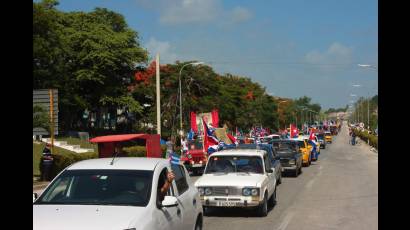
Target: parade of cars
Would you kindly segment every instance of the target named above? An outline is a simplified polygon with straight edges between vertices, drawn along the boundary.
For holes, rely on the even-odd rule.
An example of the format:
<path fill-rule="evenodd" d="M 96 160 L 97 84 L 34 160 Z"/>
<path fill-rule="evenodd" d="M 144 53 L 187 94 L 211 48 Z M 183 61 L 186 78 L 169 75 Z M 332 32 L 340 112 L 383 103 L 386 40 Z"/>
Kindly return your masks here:
<path fill-rule="evenodd" d="M 191 182 L 190 173 L 197 174 L 195 170 L 188 171 L 187 166 L 192 170 L 192 165 L 188 165 L 182 153 L 176 163 L 171 159 L 161 159 L 159 151 L 159 137 L 155 135 L 135 134 L 105 136 L 93 138 L 89 141 L 99 144 L 99 159 L 80 161 L 68 167 L 53 179 L 40 196 L 33 193 L 34 229 L 78 229 L 86 226 L 90 229 L 202 229 L 203 219 L 215 210 L 228 208 L 247 209 L 259 216 L 266 216 L 277 202 L 277 190 L 283 176 L 290 172 L 290 176 L 297 177 L 302 173 L 302 166 L 309 166 L 318 159 L 314 149 L 319 153 L 321 147 L 320 138 L 332 133 L 325 131 L 323 135 L 301 135 L 291 138 L 281 134 L 271 134 L 252 138 L 256 143 L 241 144 L 233 139 L 234 144 L 226 145 L 221 140 L 215 152 L 209 152 L 203 161 L 206 165 L 203 173 L 195 182 Z M 139 158 L 122 156 L 109 157 L 108 153 L 121 142 L 140 138 L 150 140 L 146 157 Z M 159 187 L 164 183 L 168 171 L 175 173 L 175 179 L 166 194 L 161 199 Z M 68 216 L 77 218 L 76 222 L 63 222 Z M 204 139 L 201 148 L 207 145 Z M 263 140 L 262 144 L 256 140 Z"/>

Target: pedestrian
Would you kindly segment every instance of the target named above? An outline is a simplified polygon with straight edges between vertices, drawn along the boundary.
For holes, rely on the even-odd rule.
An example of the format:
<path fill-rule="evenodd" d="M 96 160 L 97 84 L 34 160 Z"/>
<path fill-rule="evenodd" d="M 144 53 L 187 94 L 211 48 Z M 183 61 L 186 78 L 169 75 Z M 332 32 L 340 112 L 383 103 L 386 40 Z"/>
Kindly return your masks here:
<path fill-rule="evenodd" d="M 166 147 L 167 147 L 166 151 L 166 155 L 165 158 L 168 159 L 173 152 L 173 148 L 174 150 L 173 146 L 174 144 L 171 137 L 168 137 L 168 139 L 166 143 Z"/>
<path fill-rule="evenodd" d="M 53 164 L 53 159 L 51 151 L 51 146 L 48 142 L 43 150 L 41 159 L 40 164 L 40 168 L 41 176 L 40 180 L 43 181 L 50 181 L 51 179 L 51 172 Z"/>
<path fill-rule="evenodd" d="M 356 141 L 355 138 L 356 140 L 356 135 L 353 131 L 351 136 L 353 137 L 351 138 L 352 140 L 351 139 L 352 145 L 355 145 Z"/>

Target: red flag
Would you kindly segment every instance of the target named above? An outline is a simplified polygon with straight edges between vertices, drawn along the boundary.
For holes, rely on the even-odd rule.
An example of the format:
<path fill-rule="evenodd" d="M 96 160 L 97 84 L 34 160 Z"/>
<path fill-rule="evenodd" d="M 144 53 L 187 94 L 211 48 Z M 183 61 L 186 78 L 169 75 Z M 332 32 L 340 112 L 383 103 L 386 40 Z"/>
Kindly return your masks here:
<path fill-rule="evenodd" d="M 311 130 L 309 138 L 309 140 L 315 140 L 315 135 L 313 131 L 314 130 Z"/>
<path fill-rule="evenodd" d="M 218 143 L 218 142 L 215 137 L 213 137 L 209 136 L 210 131 L 204 119 L 202 119 L 203 123 L 204 137 L 204 151 L 207 151 L 209 147 L 209 146 L 213 145 L 217 145 Z"/>
<path fill-rule="evenodd" d="M 291 138 L 297 137 L 299 132 L 296 126 L 292 124 L 291 123 L 290 130 L 290 134 Z"/>
<path fill-rule="evenodd" d="M 227 135 L 229 139 L 230 139 L 233 144 L 237 141 L 236 140 L 235 137 L 228 133 Z"/>
<path fill-rule="evenodd" d="M 219 110 L 215 109 L 214 110 L 213 109 L 211 113 L 212 119 L 212 126 L 216 128 L 217 127 L 219 127 L 219 116 L 218 111 Z"/>
<path fill-rule="evenodd" d="M 198 129 L 196 121 L 196 114 L 195 112 L 191 112 L 190 117 L 191 115 L 191 128 L 196 134 L 198 131 Z"/>

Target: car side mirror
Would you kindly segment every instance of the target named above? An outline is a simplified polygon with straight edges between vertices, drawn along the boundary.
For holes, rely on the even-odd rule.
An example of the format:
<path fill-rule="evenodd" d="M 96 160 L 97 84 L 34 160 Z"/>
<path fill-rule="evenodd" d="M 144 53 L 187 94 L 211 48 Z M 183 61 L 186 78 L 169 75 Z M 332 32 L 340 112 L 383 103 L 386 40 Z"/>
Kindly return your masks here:
<path fill-rule="evenodd" d="M 273 173 L 275 171 L 271 168 L 267 170 L 267 173 Z"/>
<path fill-rule="evenodd" d="M 37 193 L 33 193 L 33 202 L 38 198 L 38 194 Z"/>
<path fill-rule="evenodd" d="M 165 196 L 164 199 L 161 204 L 163 208 L 164 207 L 174 207 L 178 206 L 178 201 L 176 197 L 172 196 Z"/>

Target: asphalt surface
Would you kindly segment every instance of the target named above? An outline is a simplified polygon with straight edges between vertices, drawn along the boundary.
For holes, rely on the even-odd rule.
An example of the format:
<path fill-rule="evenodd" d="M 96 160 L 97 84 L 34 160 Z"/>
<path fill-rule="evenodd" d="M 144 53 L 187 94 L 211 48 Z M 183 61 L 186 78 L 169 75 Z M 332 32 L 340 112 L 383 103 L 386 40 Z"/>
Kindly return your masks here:
<path fill-rule="evenodd" d="M 330 229 L 367 230 L 378 229 L 378 154 L 369 150 L 371 148 L 363 143 L 355 146 L 349 145 L 347 127 L 345 123 L 340 133 L 334 137 L 332 144 L 328 144 L 321 152 L 318 162 L 313 162 L 311 166 L 303 168 L 303 173 L 296 178 L 290 177 L 283 177 L 282 184 L 277 187 L 277 205 L 270 210 L 267 217 L 258 217 L 253 210 L 231 209 L 214 210 L 209 216 L 204 217 L 204 229 L 211 230 L 241 229 L 248 230 L 264 229 L 287 230 L 311 230 Z M 193 182 L 200 177 L 192 177 Z"/>

